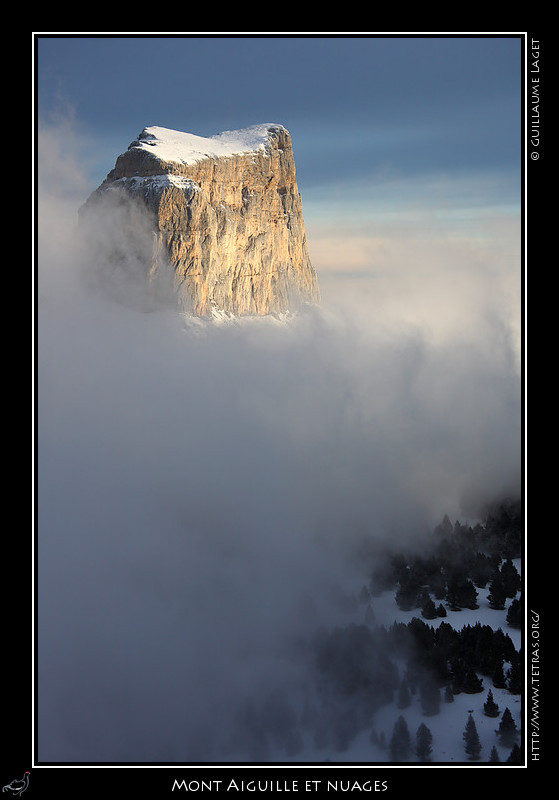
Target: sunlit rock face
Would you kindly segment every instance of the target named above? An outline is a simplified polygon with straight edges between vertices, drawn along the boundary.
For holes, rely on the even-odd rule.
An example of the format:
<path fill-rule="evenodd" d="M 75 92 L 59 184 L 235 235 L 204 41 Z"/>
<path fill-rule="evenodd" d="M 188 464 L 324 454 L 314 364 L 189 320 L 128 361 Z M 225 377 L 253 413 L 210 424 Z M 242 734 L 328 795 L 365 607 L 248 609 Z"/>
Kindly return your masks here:
<path fill-rule="evenodd" d="M 86 236 L 90 277 L 99 283 L 111 283 L 125 302 L 148 289 L 153 298 L 172 297 L 182 310 L 202 317 L 217 311 L 238 315 L 264 315 L 298 310 L 306 304 L 317 304 L 320 298 L 317 277 L 309 256 L 290 133 L 282 125 L 266 124 L 205 138 L 160 127 L 147 127 L 117 160 L 114 168 L 80 210 L 80 228 Z"/>

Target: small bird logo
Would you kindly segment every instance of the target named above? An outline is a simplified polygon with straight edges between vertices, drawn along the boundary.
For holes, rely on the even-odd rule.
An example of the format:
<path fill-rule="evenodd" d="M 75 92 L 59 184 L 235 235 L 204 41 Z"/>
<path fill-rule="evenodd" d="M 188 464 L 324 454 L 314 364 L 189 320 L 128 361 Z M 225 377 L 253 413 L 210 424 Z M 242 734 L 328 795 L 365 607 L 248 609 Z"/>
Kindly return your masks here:
<path fill-rule="evenodd" d="M 12 793 L 12 795 L 17 796 L 21 795 L 27 788 L 29 783 L 29 778 L 30 772 L 26 771 L 23 776 L 21 780 L 15 779 L 10 783 L 3 786 L 2 791 L 4 792 L 8 791 Z"/>

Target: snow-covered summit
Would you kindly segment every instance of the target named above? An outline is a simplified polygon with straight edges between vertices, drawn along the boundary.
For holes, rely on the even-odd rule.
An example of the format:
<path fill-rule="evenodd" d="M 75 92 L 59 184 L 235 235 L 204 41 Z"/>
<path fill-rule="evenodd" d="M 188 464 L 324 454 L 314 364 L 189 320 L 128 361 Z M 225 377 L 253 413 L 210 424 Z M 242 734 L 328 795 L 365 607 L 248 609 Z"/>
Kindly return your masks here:
<path fill-rule="evenodd" d="M 157 126 L 145 127 L 137 139 L 130 145 L 129 149 L 138 149 L 147 152 L 163 161 L 182 164 L 191 164 L 208 157 L 225 157 L 254 152 L 267 152 L 274 136 L 281 131 L 287 132 L 283 125 L 272 123 L 266 123 L 232 131 L 225 131 L 210 137 L 205 137 Z"/>
<path fill-rule="evenodd" d="M 320 300 L 317 275 L 310 261 L 290 133 L 280 124 L 266 123 L 205 137 L 158 126 L 146 127 L 117 159 L 114 167 L 80 209 L 80 223 L 91 238 L 91 253 L 98 253 L 107 231 L 117 229 L 121 234 L 117 248 L 108 245 L 108 263 L 127 263 L 130 252 L 137 256 L 147 295 L 157 294 L 159 281 L 162 295 L 170 294 L 180 310 L 205 318 L 211 315 L 260 316 L 298 312 L 308 304 L 316 305 Z M 141 241 L 128 218 L 132 214 L 141 216 L 142 231 L 152 232 Z"/>

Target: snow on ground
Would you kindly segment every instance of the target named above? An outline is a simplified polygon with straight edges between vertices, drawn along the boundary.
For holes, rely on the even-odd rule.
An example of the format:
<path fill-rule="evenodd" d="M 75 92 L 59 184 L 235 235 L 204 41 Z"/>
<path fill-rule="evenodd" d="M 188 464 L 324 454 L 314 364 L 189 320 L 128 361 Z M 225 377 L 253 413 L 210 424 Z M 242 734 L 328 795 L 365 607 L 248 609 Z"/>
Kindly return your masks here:
<path fill-rule="evenodd" d="M 488 585 L 484 588 L 475 587 L 478 593 L 477 601 L 479 609 L 463 609 L 459 611 L 450 611 L 444 602 L 447 613 L 447 617 L 428 620 L 423 618 L 419 609 L 404 611 L 399 608 L 395 600 L 394 591 L 386 591 L 379 597 L 373 597 L 371 604 L 375 614 L 377 622 L 388 627 L 394 622 L 401 622 L 408 624 L 414 616 L 422 619 L 427 625 L 436 628 L 444 621 L 459 631 L 466 625 L 474 625 L 479 622 L 483 625 L 488 625 L 494 629 L 501 628 L 511 639 L 517 651 L 521 646 L 521 631 L 509 626 L 506 620 L 508 609 L 512 600 L 507 600 L 506 606 L 504 610 L 491 609 L 487 599 L 489 589 Z M 513 564 L 521 575 L 521 559 L 513 559 Z M 438 605 L 440 601 L 436 600 L 434 604 Z"/>
<path fill-rule="evenodd" d="M 267 152 L 270 140 L 270 130 L 285 130 L 282 125 L 267 123 L 233 131 L 225 131 L 210 137 L 204 137 L 157 126 L 146 127 L 131 147 L 140 149 L 150 153 L 164 161 L 182 164 L 191 164 L 208 157 L 227 157 L 250 152 Z"/>
<path fill-rule="evenodd" d="M 478 763 L 488 762 L 493 745 L 496 745 L 501 763 L 505 762 L 510 753 L 510 747 L 501 747 L 495 732 L 499 726 L 502 714 L 508 706 L 519 730 L 521 721 L 521 700 L 519 695 L 512 695 L 505 689 L 497 689 L 484 678 L 484 690 L 478 694 L 455 694 L 453 703 L 446 703 L 441 699 L 439 715 L 426 716 L 422 711 L 418 696 L 412 696 L 412 702 L 408 708 L 401 710 L 393 703 L 378 710 L 375 715 L 374 728 L 378 735 L 383 731 L 387 745 L 390 741 L 395 722 L 401 714 L 408 725 L 413 749 L 417 729 L 423 722 L 433 735 L 431 763 L 469 763 L 464 746 L 463 734 L 470 712 L 473 717 L 482 747 Z M 349 763 L 390 761 L 389 752 L 371 743 L 369 730 L 359 735 L 346 753 L 329 753 L 327 757 L 333 762 Z M 494 718 L 487 717 L 482 710 L 490 687 L 499 709 L 499 716 Z M 417 758 L 412 755 L 410 762 L 418 762 Z"/>
<path fill-rule="evenodd" d="M 479 675 L 483 682 L 483 690 L 475 694 L 462 693 L 454 696 L 454 702 L 446 703 L 442 690 L 439 714 L 427 716 L 423 713 L 418 692 L 411 696 L 411 704 L 405 709 L 398 708 L 395 701 L 379 709 L 375 714 L 372 726 L 378 735 L 383 733 L 387 748 L 383 749 L 371 741 L 371 729 L 361 732 L 344 752 L 327 748 L 318 750 L 312 741 L 307 740 L 305 749 L 293 759 L 293 763 L 322 762 L 353 764 L 390 762 L 389 745 L 395 722 L 402 715 L 407 723 L 413 748 L 418 727 L 422 722 L 430 729 L 433 738 L 430 764 L 472 764 L 488 762 L 494 744 L 502 764 L 509 757 L 511 748 L 501 746 L 495 732 L 499 726 L 503 712 L 508 707 L 520 732 L 523 722 L 521 696 L 510 694 L 507 689 L 497 689 L 487 676 Z M 418 617 L 431 627 L 438 627 L 443 620 L 459 631 L 465 626 L 480 623 L 502 631 L 510 637 L 517 651 L 521 645 L 521 631 L 509 626 L 506 621 L 507 610 L 512 600 L 508 600 L 504 610 L 491 609 L 487 601 L 489 588 L 477 588 L 479 609 L 453 612 L 447 609 L 447 617 L 430 620 L 423 619 L 419 609 L 403 612 L 396 603 L 393 589 L 371 599 L 377 623 L 388 628 L 394 622 L 408 623 L 413 617 Z M 470 762 L 464 748 L 463 734 L 470 712 L 474 720 L 482 748 L 478 760 Z M 487 717 L 482 710 L 490 688 L 500 713 L 496 718 Z M 521 572 L 521 559 L 512 559 L 517 569 Z M 417 763 L 418 759 L 413 755 L 408 762 Z M 357 620 L 361 624 L 364 619 Z"/>

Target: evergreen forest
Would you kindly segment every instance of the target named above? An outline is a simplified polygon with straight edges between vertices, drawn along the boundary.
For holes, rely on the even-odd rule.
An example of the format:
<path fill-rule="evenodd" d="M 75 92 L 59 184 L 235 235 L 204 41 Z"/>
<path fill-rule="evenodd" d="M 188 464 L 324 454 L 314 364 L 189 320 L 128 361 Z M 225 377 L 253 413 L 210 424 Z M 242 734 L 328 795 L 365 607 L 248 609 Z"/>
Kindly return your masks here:
<path fill-rule="evenodd" d="M 522 630 L 524 616 L 522 579 L 517 567 L 523 551 L 521 503 L 508 501 L 495 507 L 482 523 L 470 526 L 444 518 L 431 534 L 410 552 L 375 552 L 371 560 L 370 579 L 356 595 L 339 598 L 364 621 L 319 628 L 310 640 L 297 645 L 312 669 L 312 681 L 302 690 L 300 703 L 294 702 L 289 692 L 278 691 L 264 709 L 246 704 L 238 715 L 241 738 L 253 737 L 253 760 L 303 760 L 309 746 L 329 754 L 325 761 L 335 761 L 335 755 L 350 752 L 355 740 L 366 732 L 371 744 L 371 762 L 380 751 L 385 762 L 432 763 L 433 739 L 429 724 L 446 704 L 454 703 L 459 695 L 483 697 L 483 717 L 494 720 L 494 744 L 482 752 L 474 716 L 457 721 L 463 740 L 463 763 L 522 764 L 521 735 L 509 708 L 517 708 L 523 692 L 524 673 L 522 651 L 516 648 L 509 632 Z M 481 588 L 490 607 L 483 617 L 508 606 L 505 628 L 480 621 L 460 627 L 447 617 L 463 609 L 476 610 Z M 374 601 L 388 592 L 392 594 L 397 608 L 413 613 L 408 623 L 377 619 Z M 399 712 L 392 730 L 378 729 L 378 713 L 391 703 Z M 412 701 L 420 708 L 423 722 L 411 731 L 405 715 Z M 499 704 L 493 695 L 500 692 Z"/>

